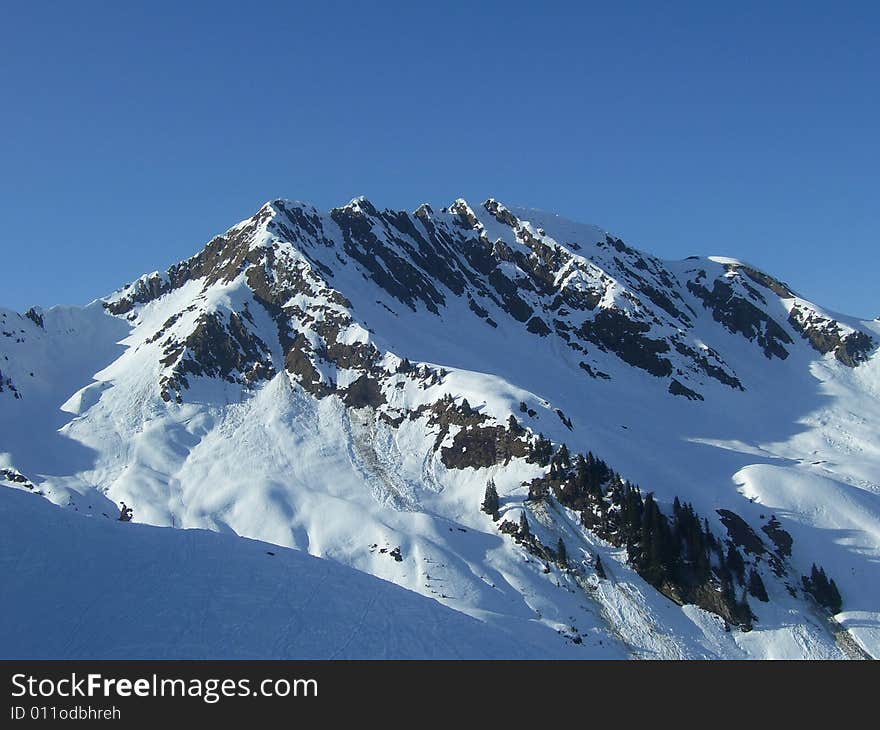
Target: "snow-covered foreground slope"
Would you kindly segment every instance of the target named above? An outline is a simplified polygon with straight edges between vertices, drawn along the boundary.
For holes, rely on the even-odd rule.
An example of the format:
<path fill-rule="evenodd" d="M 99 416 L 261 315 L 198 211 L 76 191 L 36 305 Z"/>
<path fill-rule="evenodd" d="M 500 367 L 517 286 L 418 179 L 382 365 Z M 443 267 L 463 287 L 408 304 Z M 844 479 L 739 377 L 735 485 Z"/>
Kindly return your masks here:
<path fill-rule="evenodd" d="M 829 313 L 748 264 L 718 257 L 665 262 L 633 249 L 599 229 L 489 201 L 476 211 L 462 200 L 438 213 L 426 205 L 413 214 L 378 210 L 361 198 L 324 215 L 307 205 L 275 201 L 166 273 L 149 275 L 86 308 L 0 314 L 0 479 L 80 512 L 116 517 L 120 500 L 134 507 L 136 522 L 234 533 L 327 557 L 405 587 L 556 657 L 853 657 L 880 654 L 880 419 L 880 325 Z M 646 533 L 624 536 L 616 523 L 585 527 L 596 508 L 619 514 L 614 484 L 638 484 L 675 526 L 673 498 L 691 504 L 717 543 L 700 586 L 650 577 Z M 571 455 L 593 453 L 618 473 L 602 478 L 600 497 L 576 494 L 577 469 L 560 455 L 563 442 Z M 813 562 L 823 567 L 844 596 L 833 619 L 803 590 Z M 479 509 L 490 478 L 500 493 L 499 520 Z M 684 575 L 695 561 L 683 536 L 671 560 Z M 730 576 L 725 556 L 731 549 L 744 560 L 743 577 Z M 747 585 L 753 572 L 766 587 L 766 603 Z M 538 433 L 552 440 L 551 458 L 540 457 Z M 525 539 L 514 527 L 524 514 L 534 538 Z M 729 612 L 745 600 L 753 620 Z M 568 560 L 554 554 L 561 537 Z"/>
<path fill-rule="evenodd" d="M 330 561 L 264 543 L 198 530 L 172 530 L 84 517 L 17 490 L 0 487 L 0 561 L 3 577 L 0 605 L 0 654 L 1 658 L 146 659 L 217 658 L 225 659 L 484 658 L 553 658 L 551 652 L 401 588 Z"/>

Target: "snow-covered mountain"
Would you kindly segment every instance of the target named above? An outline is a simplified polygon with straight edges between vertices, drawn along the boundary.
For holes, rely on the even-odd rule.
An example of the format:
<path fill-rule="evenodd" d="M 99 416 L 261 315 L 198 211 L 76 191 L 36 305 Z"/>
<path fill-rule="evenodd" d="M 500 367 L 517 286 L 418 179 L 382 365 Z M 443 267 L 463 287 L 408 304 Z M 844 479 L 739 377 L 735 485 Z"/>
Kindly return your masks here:
<path fill-rule="evenodd" d="M 809 302 L 784 283 L 742 261 L 717 257 L 662 261 L 597 228 L 490 200 L 476 207 L 461 199 L 443 210 L 424 205 L 413 213 L 380 209 L 360 198 L 324 214 L 308 204 L 275 200 L 167 272 L 149 274 L 86 307 L 0 311 L 0 479 L 86 516 L 116 518 L 122 500 L 134 508 L 135 522 L 226 532 L 308 552 L 407 588 L 483 623 L 487 644 L 472 655 L 515 655 L 497 636 L 512 637 L 525 655 L 592 657 L 859 657 L 880 655 L 880 448 L 876 434 L 880 406 L 880 323 L 842 316 Z M 321 602 L 345 599 L 318 592 Z M 27 533 L 40 540 L 38 523 Z"/>

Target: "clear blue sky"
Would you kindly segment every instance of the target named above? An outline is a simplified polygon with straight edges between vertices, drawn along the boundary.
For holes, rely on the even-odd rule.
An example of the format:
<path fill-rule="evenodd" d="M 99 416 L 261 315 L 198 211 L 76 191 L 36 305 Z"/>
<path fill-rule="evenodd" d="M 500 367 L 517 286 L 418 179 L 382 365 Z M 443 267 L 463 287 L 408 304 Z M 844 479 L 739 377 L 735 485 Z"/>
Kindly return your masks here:
<path fill-rule="evenodd" d="M 276 196 L 304 199 L 326 209 L 364 193 L 380 206 L 414 209 L 423 200 L 445 205 L 461 195 L 478 203 L 487 197 L 548 210 L 610 229 L 633 245 L 665 257 L 720 253 L 750 260 L 831 309 L 866 317 L 880 315 L 880 42 L 880 6 L 876 3 L 436 2 L 312 3 L 0 2 L 0 305 L 22 309 L 32 304 L 85 303 L 148 271 L 166 268 Z"/>

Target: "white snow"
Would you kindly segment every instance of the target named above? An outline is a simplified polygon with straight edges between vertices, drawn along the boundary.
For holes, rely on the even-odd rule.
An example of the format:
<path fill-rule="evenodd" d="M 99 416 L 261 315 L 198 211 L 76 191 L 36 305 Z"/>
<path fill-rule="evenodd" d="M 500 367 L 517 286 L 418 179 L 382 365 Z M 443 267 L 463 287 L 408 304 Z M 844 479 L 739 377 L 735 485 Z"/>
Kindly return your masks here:
<path fill-rule="evenodd" d="M 383 658 L 427 659 L 486 658 L 554 658 L 547 648 L 471 618 L 397 586 L 336 563 L 277 546 L 201 530 L 169 530 L 61 510 L 30 494 L 0 487 L 0 563 L 3 573 L 0 613 L 0 655 L 4 659 L 338 659 Z"/>

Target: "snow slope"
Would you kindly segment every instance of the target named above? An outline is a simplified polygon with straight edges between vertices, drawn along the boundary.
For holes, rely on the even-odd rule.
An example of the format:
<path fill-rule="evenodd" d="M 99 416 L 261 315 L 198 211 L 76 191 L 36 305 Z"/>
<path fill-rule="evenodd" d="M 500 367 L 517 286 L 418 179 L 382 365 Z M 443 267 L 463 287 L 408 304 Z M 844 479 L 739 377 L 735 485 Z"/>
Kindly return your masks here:
<path fill-rule="evenodd" d="M 77 515 L 17 490 L 0 487 L 0 564 L 4 573 L 0 603 L 0 657 L 18 659 L 166 659 L 199 658 L 241 659 L 474 658 L 478 657 L 553 658 L 550 652 L 398 587 L 336 563 L 277 546 L 199 530 L 171 530 Z"/>
<path fill-rule="evenodd" d="M 379 211 L 363 198 L 323 215 L 308 205 L 276 200 L 167 273 L 148 275 L 82 310 L 47 310 L 37 319 L 1 311 L 0 372 L 16 386 L 0 392 L 0 467 L 15 471 L 53 502 L 79 512 L 114 515 L 120 500 L 133 506 L 139 523 L 228 532 L 328 558 L 409 589 L 552 656 L 670 658 L 838 658 L 880 654 L 880 452 L 877 447 L 880 371 L 876 347 L 845 347 L 880 335 L 880 325 L 831 314 L 734 258 L 664 262 L 629 247 L 599 229 L 489 201 L 480 209 L 459 200 L 447 210 Z M 726 630 L 722 619 L 694 606 L 679 607 L 649 585 L 627 564 L 626 554 L 580 526 L 577 514 L 556 504 L 528 503 L 526 482 L 547 470 L 521 457 L 476 460 L 454 439 L 463 429 L 435 410 L 449 397 L 468 404 L 488 424 L 504 424 L 511 417 L 575 451 L 592 451 L 669 509 L 674 496 L 692 503 L 720 537 L 729 535 L 716 510 L 733 510 L 773 549 L 762 528 L 775 515 L 794 541 L 785 577 L 776 578 L 767 559 L 750 558 L 768 586 L 770 604 L 749 600 L 757 621 L 752 631 Z M 508 537 L 478 508 L 489 477 L 499 486 L 502 517 L 515 522 L 523 510 L 545 545 L 564 539 L 575 570 L 548 564 Z M 799 588 L 813 561 L 825 566 L 844 596 L 843 612 L 830 619 Z M 598 554 L 608 577 L 600 581 L 593 566 Z"/>

